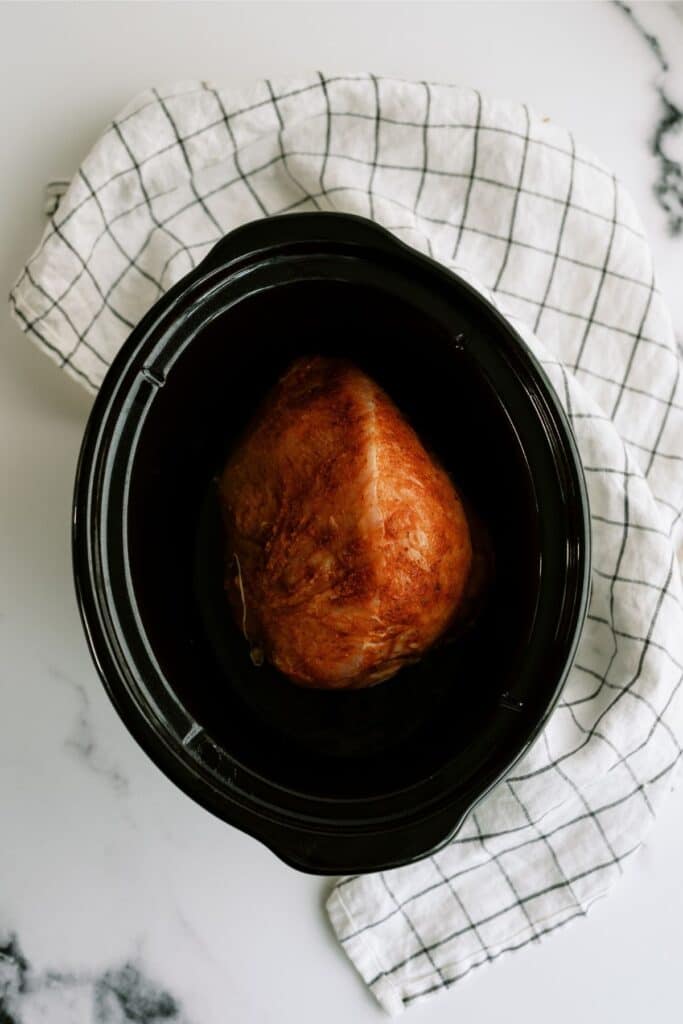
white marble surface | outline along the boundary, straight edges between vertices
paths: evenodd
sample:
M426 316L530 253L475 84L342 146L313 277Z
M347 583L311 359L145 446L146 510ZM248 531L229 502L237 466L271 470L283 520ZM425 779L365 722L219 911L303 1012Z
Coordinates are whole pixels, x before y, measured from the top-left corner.
M293 873L258 844L210 817L173 788L136 747L108 703L85 648L72 589L69 542L70 499L75 462L90 402L77 386L32 348L4 315L0 351L0 644L0 949L13 932L28 964L22 969L8 948L0 956L0 1020L20 1024L123 1024L261 1022L368 1022L383 1018L337 947L321 910L328 883ZM5 295L41 231L42 188L48 179L69 175L106 120L135 92L151 84L193 76L235 83L310 69L371 69L380 73L473 84L488 92L522 99L575 131L627 184L641 209L680 337L683 333L683 233L673 234L652 190L660 168L649 147L663 108L656 84L683 107L683 16L670 4L634 4L634 12L657 36L672 68L663 76L654 52L623 12L608 4L511 4L11 4L0 6L1 109L5 140L0 150L0 275ZM581 923L480 973L411 1015L429 1024L460 1020L575 1021L680 1020L680 950L683 943L683 809L678 791L619 888ZM672 132L664 142L673 161L683 149L683 134Z

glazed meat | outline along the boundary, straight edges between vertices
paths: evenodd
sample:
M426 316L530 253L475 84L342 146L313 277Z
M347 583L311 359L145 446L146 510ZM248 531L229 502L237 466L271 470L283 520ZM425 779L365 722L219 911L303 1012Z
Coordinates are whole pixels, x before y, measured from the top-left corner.
M394 404L375 382L351 363L314 356L296 361L275 387L225 467L219 487L227 540L226 590L237 623L251 646L254 661L266 658L297 685L321 688L367 687L390 677L405 663L417 660L444 632L457 616L471 567L472 549L467 519L460 498L445 471L432 458Z

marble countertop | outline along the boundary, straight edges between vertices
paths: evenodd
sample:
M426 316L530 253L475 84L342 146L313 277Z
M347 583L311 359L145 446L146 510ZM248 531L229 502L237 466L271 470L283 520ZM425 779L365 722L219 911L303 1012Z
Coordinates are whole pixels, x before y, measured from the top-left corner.
M70 559L70 502L75 463L91 400L27 342L5 314L0 349L0 636L3 649L0 670L0 1020L5 1024L225 1024L232 1021L367 1024L383 1017L337 946L322 909L329 882L296 874L254 841L211 817L173 787L136 747L109 704L87 652L73 593ZM136 92L150 85L196 76L234 84L312 69L365 69L404 77L461 82L521 100L573 130L625 181L641 211L680 339L683 335L683 7L675 4L510 4L7 4L0 7L0 59L5 83L0 100L6 142L0 150L2 248L0 266L4 295L42 232L43 187L48 180L69 176L106 121ZM618 888L582 922L483 971L412 1014L425 1024L469 1020L569 1021L672 1021L680 1016L680 951L683 940L683 806L675 794Z

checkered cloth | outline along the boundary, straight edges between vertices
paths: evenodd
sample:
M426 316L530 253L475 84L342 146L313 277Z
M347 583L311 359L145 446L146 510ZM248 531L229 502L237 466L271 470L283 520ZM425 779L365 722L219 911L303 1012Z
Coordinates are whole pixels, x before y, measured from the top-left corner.
M338 881L329 898L328 912L344 949L384 1007L392 1013L580 917L611 885L638 847L673 781L683 742L683 618L678 550L683 536L683 400L679 359L668 314L654 279L651 256L632 202L612 174L565 131L516 104L485 99L471 89L362 76L317 77L295 82L263 83L242 92L197 82L140 95L113 121L77 172L11 296L14 313L27 333L88 388L96 389L119 346L154 300L202 259L223 234L253 218L290 211L339 210L372 217L407 242L464 275L497 303L546 367L572 422L585 466L592 510L594 563L590 609L576 661L559 704L543 733L509 777L481 802L450 846L412 867Z

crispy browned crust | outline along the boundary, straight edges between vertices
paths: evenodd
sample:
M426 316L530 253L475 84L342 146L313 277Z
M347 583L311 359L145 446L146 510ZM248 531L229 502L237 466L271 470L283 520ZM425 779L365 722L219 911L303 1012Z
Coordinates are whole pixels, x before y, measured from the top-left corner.
M227 537L226 590L237 621L252 646L260 648L276 667L299 685L323 688L365 687L390 677L407 661L416 660L446 630L458 611L472 561L470 534L462 504L448 475L427 453L413 430L381 388L351 363L314 356L297 361L275 387L223 471L219 486Z

